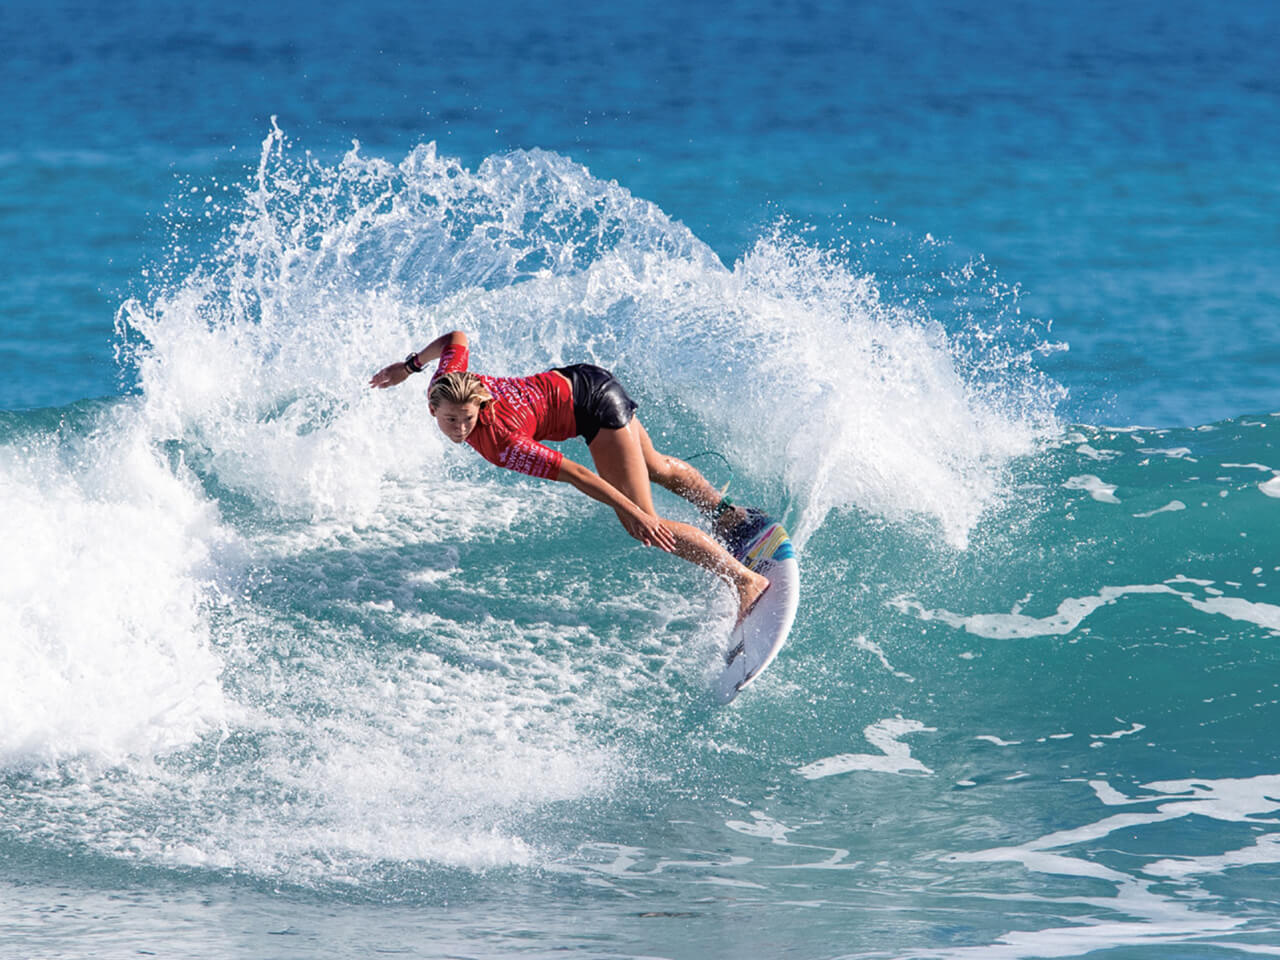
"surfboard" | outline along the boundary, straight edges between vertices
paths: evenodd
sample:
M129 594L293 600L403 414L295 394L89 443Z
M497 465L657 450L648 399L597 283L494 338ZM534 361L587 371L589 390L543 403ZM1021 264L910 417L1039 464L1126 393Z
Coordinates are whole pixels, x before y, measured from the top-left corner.
M720 702L728 703L767 668L785 642L795 619L799 597L799 570L792 542L780 522L758 510L748 510L749 518L733 530L727 539L726 547L743 565L769 578L770 587L731 634L722 669L713 681L713 689Z

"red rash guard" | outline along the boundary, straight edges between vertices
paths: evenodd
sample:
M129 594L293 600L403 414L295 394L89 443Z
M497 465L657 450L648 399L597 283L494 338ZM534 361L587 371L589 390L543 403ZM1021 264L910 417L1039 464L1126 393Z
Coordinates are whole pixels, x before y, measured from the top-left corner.
M563 454L542 444L543 440L561 441L577 435L571 386L563 376L549 371L527 377L478 377L494 398L482 411L475 427L465 441L493 464L540 478L557 479ZM467 371L470 352L466 346L451 345L444 348L431 382L446 373Z

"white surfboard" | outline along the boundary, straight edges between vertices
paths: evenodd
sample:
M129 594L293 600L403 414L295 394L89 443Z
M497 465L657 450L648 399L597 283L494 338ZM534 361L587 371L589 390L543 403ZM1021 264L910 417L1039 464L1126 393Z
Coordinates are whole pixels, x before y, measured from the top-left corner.
M725 664L713 683L714 692L722 703L729 703L770 664L785 642L795 619L799 598L799 571L794 549L786 531L779 522L758 511L751 511L751 517L731 534L728 548L745 566L769 578L770 586L741 624L734 629L724 656Z

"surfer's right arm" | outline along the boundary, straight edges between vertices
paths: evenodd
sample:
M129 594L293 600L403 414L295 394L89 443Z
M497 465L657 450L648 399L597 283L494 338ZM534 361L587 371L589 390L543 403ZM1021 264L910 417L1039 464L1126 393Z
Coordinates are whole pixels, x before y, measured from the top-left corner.
M445 349L451 346L468 347L468 339L464 332L455 330L438 337L421 350L410 354L405 360L392 363L376 373L371 379L369 385L374 388L386 388L400 384L413 373L420 372L428 365L437 361Z
M586 495L613 508L628 533L646 546L655 546L669 553L676 551L677 542L671 531L662 518L647 513L615 487L594 472L565 457L561 462L556 480L570 484Z

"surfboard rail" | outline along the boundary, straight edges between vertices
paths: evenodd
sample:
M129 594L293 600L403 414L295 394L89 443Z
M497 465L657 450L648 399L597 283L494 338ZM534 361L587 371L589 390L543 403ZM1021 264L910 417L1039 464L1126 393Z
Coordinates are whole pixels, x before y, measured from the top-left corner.
M721 703L728 703L767 668L786 641L797 612L799 597L799 568L793 544L781 522L753 509L746 521L729 537L728 549L744 565L768 578L771 584L741 623L736 626L730 636L723 668L715 678L713 689Z

